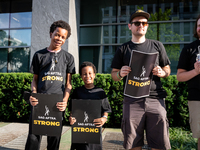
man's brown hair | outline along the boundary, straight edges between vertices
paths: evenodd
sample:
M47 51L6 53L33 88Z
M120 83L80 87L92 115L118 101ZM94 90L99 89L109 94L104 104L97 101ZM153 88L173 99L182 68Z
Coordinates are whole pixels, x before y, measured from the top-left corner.
M198 38L197 29L197 23L200 18L200 15L199 15L196 20L194 30L194 35L193 36L198 39L200 38L199 36Z

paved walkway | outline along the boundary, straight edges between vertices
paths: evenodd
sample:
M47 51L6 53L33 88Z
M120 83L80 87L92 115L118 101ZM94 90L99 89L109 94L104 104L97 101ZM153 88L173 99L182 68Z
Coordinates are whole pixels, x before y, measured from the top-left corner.
M26 140L28 133L28 124L24 123L6 123L0 122L0 150L24 150L24 145L25 147ZM119 129L108 128L104 129L102 136L103 142L103 150L125 150L122 145L123 143L123 137L120 129ZM71 139L71 127L69 126L63 126L62 136L61 139L60 146L60 150L68 150L70 149ZM46 144L47 146L46 140L46 136L43 136L40 150L46 150ZM144 149L148 149L146 148L144 147Z

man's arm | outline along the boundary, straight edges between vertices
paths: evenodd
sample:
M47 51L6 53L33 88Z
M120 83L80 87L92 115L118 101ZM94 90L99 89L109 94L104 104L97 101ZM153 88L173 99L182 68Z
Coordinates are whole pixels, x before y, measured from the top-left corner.
M195 62L194 65L194 69L189 71L188 71L184 69L178 69L177 72L177 80L180 82L184 82L189 80L198 75L199 75L200 71L200 62Z
M118 81L122 80L123 77L128 75L130 73L131 69L129 66L124 66L120 69L122 70L113 68L111 72L111 76L114 81Z
M165 66L161 68L160 66L156 66L153 70L152 72L154 76L155 75L162 78L165 78L169 76L171 72L170 66L168 65L166 66Z
M162 67L162 69L165 73L165 75L161 78L165 78L168 77L171 73L171 69L169 65Z
M113 68L111 72L111 76L114 81L118 81L122 80L117 77L117 72L121 71L118 69Z
M190 71L189 71L182 69L178 69L177 72L177 79L179 82L183 82L187 81L191 79L197 75L199 74L194 70L196 69L194 69Z
M57 106L57 108L61 111L65 111L65 110L67 106L68 98L69 98L72 87L71 82L72 74L68 73L67 73L66 77L66 81L64 95L63 102L58 102L56 106Z
M194 65L194 69L189 71L188 71L184 69L178 69L177 72L177 80L180 82L184 82L189 80L198 75L199 75L200 71L199 68L200 70L200 62L195 62Z

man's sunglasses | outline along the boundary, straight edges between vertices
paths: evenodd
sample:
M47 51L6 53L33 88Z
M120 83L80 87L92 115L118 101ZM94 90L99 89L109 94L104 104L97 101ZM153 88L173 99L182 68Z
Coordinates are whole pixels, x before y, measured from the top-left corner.
M143 26L147 26L148 24L148 22L142 22L137 21L135 22L131 22L131 26L133 24L136 26L140 26L141 22L142 24Z

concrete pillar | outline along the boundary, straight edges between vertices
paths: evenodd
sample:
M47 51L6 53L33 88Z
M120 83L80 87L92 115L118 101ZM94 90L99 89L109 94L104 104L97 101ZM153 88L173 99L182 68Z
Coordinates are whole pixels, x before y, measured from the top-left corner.
M78 9L80 8L75 6L80 6L80 1L74 0L69 0L69 23L71 27L72 33L69 39L68 44L68 52L72 54L74 57L75 61L76 73L78 73L79 67L79 59L78 42L78 27L79 25L77 24L77 20L79 20L79 13L78 13L80 9Z

